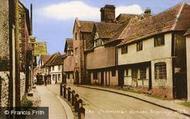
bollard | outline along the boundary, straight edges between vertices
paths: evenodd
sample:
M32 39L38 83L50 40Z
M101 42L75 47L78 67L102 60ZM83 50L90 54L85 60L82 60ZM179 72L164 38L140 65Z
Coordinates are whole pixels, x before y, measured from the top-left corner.
M79 106L79 108L83 106L83 102L82 99L80 99L78 100Z
M60 84L60 96L62 96L62 84Z
M71 88L69 86L68 91L68 101L72 100L71 99Z
M78 117L78 119L85 119L85 108L81 107L79 110Z
M66 85L63 86L64 90L64 98L66 98Z
M75 91L73 89L72 94L72 105L74 105L75 99Z
M79 104L78 99L79 101L79 95L77 93L75 96L75 105L74 103L75 112L78 112L79 110Z

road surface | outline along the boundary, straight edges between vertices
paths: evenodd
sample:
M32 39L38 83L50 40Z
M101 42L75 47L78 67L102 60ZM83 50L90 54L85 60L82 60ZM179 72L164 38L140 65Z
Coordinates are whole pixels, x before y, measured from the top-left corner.
M176 112L171 111L154 105L135 99L130 97L124 96L118 94L97 90L80 87L72 86L72 89L76 89L75 90L79 95L84 100L85 104L84 106L86 110L86 118L84 119L189 119L189 118Z

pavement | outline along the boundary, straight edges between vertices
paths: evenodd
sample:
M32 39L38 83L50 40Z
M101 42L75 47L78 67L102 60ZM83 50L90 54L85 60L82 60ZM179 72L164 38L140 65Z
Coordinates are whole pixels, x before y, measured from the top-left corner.
M70 108L68 104L62 99L60 97L58 91L59 93L59 89L51 88L54 87L53 85L51 86L36 86L36 88L39 94L41 102L40 105L40 107L49 107L49 119L74 119L74 117Z
M163 100L157 99L152 97L146 96L143 94L138 94L120 90L93 86L89 86L83 85L81 86L69 85L73 91L73 88L79 95L80 98L83 99L86 112L85 119L154 119L188 119L190 118L189 114L190 109L181 105L177 104L176 103L175 101Z

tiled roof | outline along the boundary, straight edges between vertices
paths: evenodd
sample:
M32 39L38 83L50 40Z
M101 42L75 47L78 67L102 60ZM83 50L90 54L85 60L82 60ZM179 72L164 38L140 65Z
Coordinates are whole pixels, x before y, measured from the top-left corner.
M42 67L51 66L55 65L59 65L63 64L63 61L65 57L65 55L61 55L60 53L56 53L52 55Z
M95 23L96 32L98 33L100 39L101 38L111 38L115 35L118 30L118 28L122 26L121 24L112 23L98 22L100 23Z
M52 66L55 65L59 65L63 64L63 61L65 57L65 55L57 55L53 61L50 65Z
M123 14L123 13L119 15L116 19L117 22L120 23L124 23L129 22L131 18L138 17L140 15L132 14Z
M44 63L48 61L47 60L52 56L48 55L43 55L42 54L41 59Z
M168 31L185 30L190 27L190 21L189 23L190 15L190 5L189 5L185 3L181 3L157 15L148 17L143 19L131 19L129 23L123 31L118 39L125 39L119 44L122 45L128 43L145 38L161 33L168 32Z
M91 21L83 21L79 20L79 25L81 33L82 32L92 32L93 28L93 26L95 22Z

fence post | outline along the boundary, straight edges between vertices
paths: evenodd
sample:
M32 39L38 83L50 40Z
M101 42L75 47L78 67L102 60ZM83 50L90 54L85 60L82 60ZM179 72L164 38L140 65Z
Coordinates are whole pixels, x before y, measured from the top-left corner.
M72 105L74 105L75 101L75 91L73 89L72 94Z
M78 119L85 119L85 108L81 107L80 107L78 115Z
M64 87L64 98L66 98L66 85L62 86Z
M62 96L62 82L60 85L60 96Z
M71 88L69 86L68 91L68 101L72 100L71 99Z
M78 112L79 110L79 100L78 102L79 95L77 93L75 96L75 105L74 103L75 107L74 105L75 109L75 112Z

